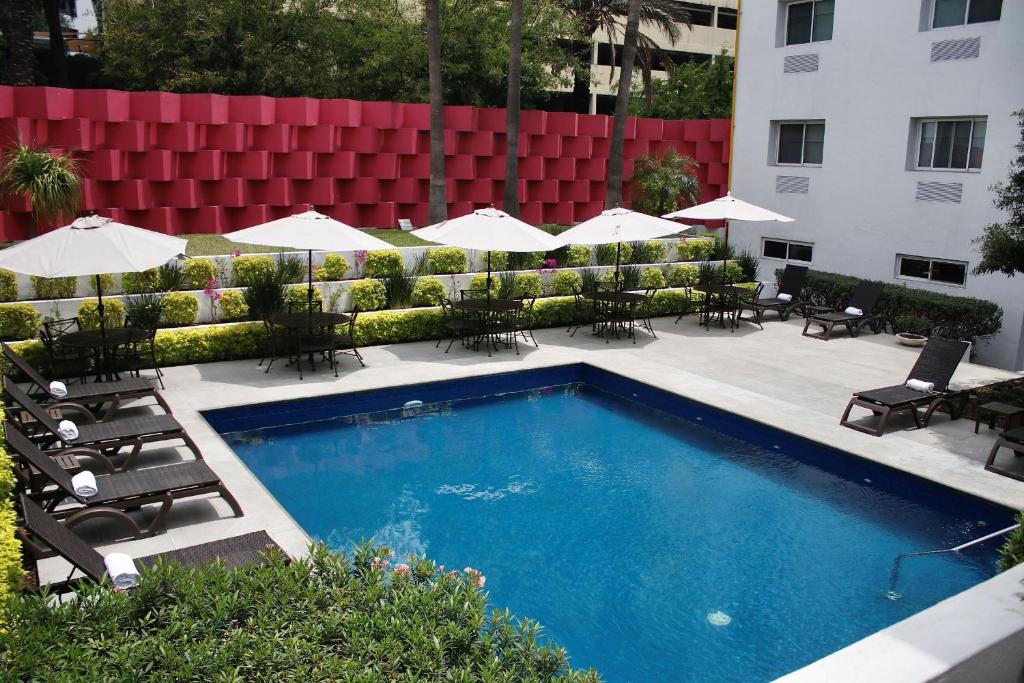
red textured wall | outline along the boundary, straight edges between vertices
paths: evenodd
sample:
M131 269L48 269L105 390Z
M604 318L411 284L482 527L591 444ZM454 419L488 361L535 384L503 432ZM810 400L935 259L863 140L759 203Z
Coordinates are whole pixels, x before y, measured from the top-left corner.
M429 109L425 104L143 92L0 87L0 145L18 137L32 144L79 151L85 177L82 209L166 233L226 232L312 207L356 226L395 227L398 218L409 218L419 227L427 221L429 166ZM524 110L519 151L521 214L528 223L568 223L588 219L603 209L611 117ZM505 110L456 106L445 108L449 215L454 217L491 204L502 206L505 158ZM652 119L628 119L624 174L630 177L633 157L671 147L697 158L705 200L724 194L727 175L729 120L668 121ZM25 237L28 221L27 204L15 201L0 212L0 241Z

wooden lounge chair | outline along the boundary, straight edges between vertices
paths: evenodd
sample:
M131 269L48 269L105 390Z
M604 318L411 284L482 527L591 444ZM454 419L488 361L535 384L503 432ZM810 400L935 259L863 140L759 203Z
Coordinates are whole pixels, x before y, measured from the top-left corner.
M44 475L55 486L30 496L41 502L47 511L53 513L59 504L68 499L74 500L79 505L62 508L57 514L70 527L87 520L99 517L112 518L128 525L135 537L151 536L161 529L174 500L217 492L231 507L236 517L245 515L237 501L204 461L191 461L117 474L101 454L87 449L69 449L69 454L94 458L99 463L107 462L107 474L96 474L97 494L85 499L76 493L71 482L71 474L47 454L41 451L16 429L8 429L7 434L8 443L17 455ZM142 528L124 510L159 502L160 507L152 521Z
M1024 455L1024 427L1004 431L998 438L991 449L985 465L986 470L1018 480L1024 481L1024 473L1012 471L996 465L995 461L999 449L1004 447L1011 450L1016 459Z
M73 402L96 407L108 406L100 419L105 420L113 416L120 406L122 401L153 397L168 415L172 412L165 400L150 383L147 379L139 377L129 377L119 381L76 384L67 385L68 395L61 399L53 399L49 393L50 382L37 370L7 344L0 343L4 355L17 370L27 377L31 384L27 393L38 401L51 402L56 400Z
M948 385L961 359L969 346L967 342L931 337L920 354L906 380L914 379L934 383L934 391L923 392L912 389L903 384L854 393L849 402L840 421L841 425L875 436L881 436L891 415L901 412L911 411L917 428L925 427L935 410L943 403L947 403L954 418L959 414L954 402L961 392L949 392ZM851 411L855 406L868 409L881 418L874 428L854 423L849 420ZM923 417L919 414L918 408L927 407Z
M806 302L801 301L800 296L805 278L809 267L789 264L785 267L777 294L787 294L792 298L780 300L779 296L754 298L750 300L741 301L739 313L742 315L743 310L751 310L753 318L740 317L741 320L749 320L761 326L764 314L768 311L775 311L783 321L787 320L792 312L803 307Z
M75 569L64 581L48 584L46 588L57 594L71 590L82 580L103 581L108 580L103 556L75 533L57 521L29 497L23 495L19 498L23 522L18 531L24 547L35 561L58 555L70 562ZM228 568L265 563L267 551L281 550L264 530L138 558L133 558L137 566L151 568L159 561L173 561L187 567L200 566L217 562ZM38 570L36 572L31 590L38 590ZM83 575L72 579L76 570Z
M44 408L13 382L5 382L5 389L8 396L34 420L32 425L18 425L24 431L41 444L44 449L63 448L62 444L98 449L108 455L115 455L125 448L131 448L118 471L130 470L137 459L144 444L181 439L197 459L202 459L202 454L182 425L171 415L157 415L123 416L107 421L98 422L89 410L80 404L69 402L55 403ZM58 422L49 414L51 409L57 409L73 417L79 432L79 437L67 443L58 433Z
M842 310L815 314L807 317L802 335L826 340L830 339L833 329L837 325L844 325L852 337L857 337L864 326L869 326L875 334L882 331L882 319L873 313L875 307L882 290L883 284L879 282L867 282L863 281L858 284L847 305ZM813 324L820 325L823 329L821 333L808 333L808 328ZM844 311L851 307L862 310L861 315L852 315Z

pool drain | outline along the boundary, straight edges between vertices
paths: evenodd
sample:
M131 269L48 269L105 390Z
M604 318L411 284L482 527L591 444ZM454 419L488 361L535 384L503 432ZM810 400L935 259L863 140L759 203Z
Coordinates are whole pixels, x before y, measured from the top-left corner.
M707 618L708 622L715 626L719 626L720 627L729 625L733 619L729 615L721 611L715 611L707 614Z

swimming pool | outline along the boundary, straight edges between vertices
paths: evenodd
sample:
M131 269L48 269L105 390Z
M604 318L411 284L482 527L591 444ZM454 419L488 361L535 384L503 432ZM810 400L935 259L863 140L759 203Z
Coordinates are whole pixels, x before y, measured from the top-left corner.
M791 671L993 576L996 542L958 557L946 555L910 559L902 565L898 601L887 597L892 560L898 553L951 546L1012 523L1012 511L593 367L570 366L206 412L204 416L309 535L345 550L353 540L371 537L401 553L424 554L449 567L473 566L485 574L492 604L538 620L579 666L594 666L610 681L688 680L763 681ZM408 401L423 401L422 407L402 408Z

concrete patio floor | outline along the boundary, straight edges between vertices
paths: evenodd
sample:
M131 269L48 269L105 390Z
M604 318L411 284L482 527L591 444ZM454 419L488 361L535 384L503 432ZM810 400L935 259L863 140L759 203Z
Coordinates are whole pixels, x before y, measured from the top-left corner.
M216 497L177 501L169 516L167 533L118 545L118 549L139 556L265 528L279 545L293 555L303 554L309 539L202 418L199 410L274 401L579 362L585 362L784 429L849 452L1015 508L1024 508L1024 483L984 471L982 465L997 433L984 428L975 436L972 422L938 414L927 429L915 430L909 414L894 419L881 439L839 426L838 419L853 391L901 383L916 359L917 350L899 346L891 335L839 337L827 342L801 336L802 321L767 322L763 330L745 324L734 333L713 327L708 332L689 317L673 325L673 317L654 320L657 340L639 331L636 345L625 339L607 342L581 330L571 339L563 328L537 331L540 348L520 345L521 356L503 348L492 357L455 345L447 355L430 341L365 348L366 369L349 357L343 357L338 379L322 363L301 382L294 369L280 362L266 375L255 359L166 368L164 395L213 468L239 500L246 514L234 519L227 505ZM1019 376L1012 373L974 364L960 364L953 384L974 386ZM125 535L108 521L96 520L78 529L102 551ZM160 464L190 458L183 449L149 447L146 462ZM59 558L43 562L43 579L62 578L68 568ZM147 517L153 513L145 508L137 514Z

